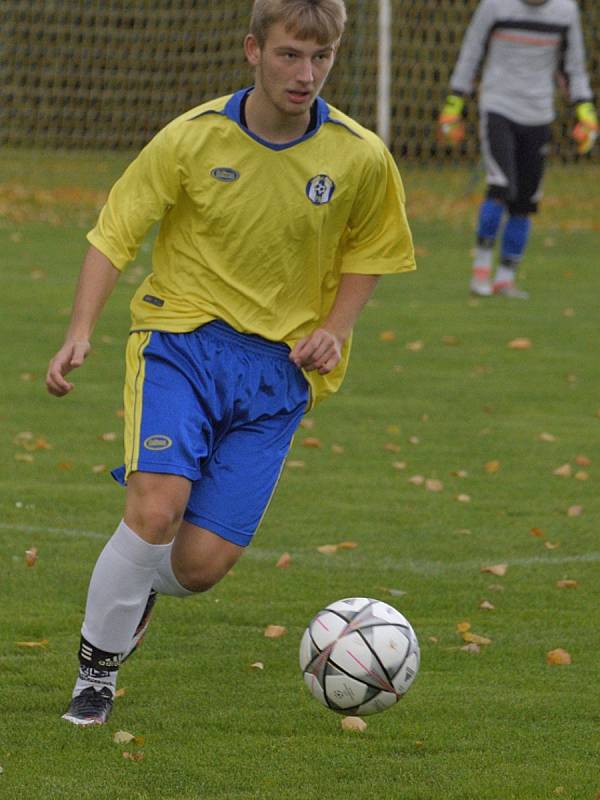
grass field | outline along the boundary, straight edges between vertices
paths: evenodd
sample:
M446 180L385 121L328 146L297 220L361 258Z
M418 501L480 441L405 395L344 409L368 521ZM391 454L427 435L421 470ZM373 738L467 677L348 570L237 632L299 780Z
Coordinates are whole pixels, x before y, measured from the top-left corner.
M594 800L600 793L599 481L600 385L598 358L600 167L550 168L543 214L537 219L523 277L530 301L472 300L467 291L473 220L481 186L467 195L468 173L457 169L404 172L419 264L419 272L383 281L359 324L349 376L339 396L318 407L297 437L277 495L253 545L231 575L208 594L187 600L160 598L146 644L123 669L119 684L124 691L106 728L80 731L59 720L72 687L86 587L96 555L120 518L123 496L106 471L120 461L122 354L128 324L127 301L149 262L149 246L123 277L96 331L95 347L70 396L59 401L44 392L46 362L61 342L88 228L106 189L127 160L111 154L39 154L5 151L0 157L0 241L2 284L0 531L0 799L174 800ZM357 595L376 596L397 606L414 624L422 649L421 673L404 700L389 712L370 718L364 734L343 733L339 717L310 699L296 663L302 629L317 610L335 599ZM465 651L459 623L491 641L476 652ZM560 647L571 655L571 665L548 665L546 653ZM324 556L317 547L348 540L359 546ZM121 729L144 739L136 744L117 745L112 736ZM287 635L271 641L262 635L268 623L287 627ZM500 563L508 566L501 577L480 569ZM24 554L33 547L39 552L35 566L27 566ZM288 569L274 566L285 551L293 558ZM508 347L516 339L529 340L526 349ZM144 753L139 762L124 757L123 752ZM321 447L305 447L306 436L319 440Z

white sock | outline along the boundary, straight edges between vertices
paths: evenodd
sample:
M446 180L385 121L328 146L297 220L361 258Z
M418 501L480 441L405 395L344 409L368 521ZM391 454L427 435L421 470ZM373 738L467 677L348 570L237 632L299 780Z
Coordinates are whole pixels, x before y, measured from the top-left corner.
M476 245L473 261L473 270L491 270L493 255L493 248Z
M510 268L501 264L498 268L495 275L494 279L494 283L505 284L510 284L514 283L515 277L515 268Z
M122 521L104 548L97 561L91 577L82 632L82 636L95 647L112 654L122 653L127 649L144 610L157 567L171 544L159 545L147 543Z
M183 586L176 577L173 570L171 560L171 555L173 543L168 546L169 549L165 552L154 576L152 588L159 593L179 597L189 597L195 593Z

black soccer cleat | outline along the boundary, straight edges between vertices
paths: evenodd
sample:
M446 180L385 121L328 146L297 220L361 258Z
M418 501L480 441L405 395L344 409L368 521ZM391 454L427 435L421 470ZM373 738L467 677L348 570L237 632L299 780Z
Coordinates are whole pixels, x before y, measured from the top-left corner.
M98 690L93 687L87 687L77 695L73 697L67 711L61 718L73 724L81 726L101 725L106 723L113 706L113 695L110 689L105 687Z
M132 638L130 646L121 656L120 663L124 663L129 657L141 644L146 633L151 617L152 613L158 594L155 590L151 590L141 618Z

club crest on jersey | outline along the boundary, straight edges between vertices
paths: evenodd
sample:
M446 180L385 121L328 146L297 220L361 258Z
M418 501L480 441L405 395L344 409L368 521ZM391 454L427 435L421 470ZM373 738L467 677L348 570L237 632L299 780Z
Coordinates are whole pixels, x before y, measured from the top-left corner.
M143 444L144 448L153 451L159 451L169 449L172 445L172 441L167 435L153 435L146 438Z
M214 167L210 172L211 176L217 180L226 183L230 183L235 181L240 178L240 173L236 170L232 168L226 167Z
M327 204L331 199L335 189L335 182L327 175L323 174L319 174L309 180L306 187L306 195L313 204L318 205Z

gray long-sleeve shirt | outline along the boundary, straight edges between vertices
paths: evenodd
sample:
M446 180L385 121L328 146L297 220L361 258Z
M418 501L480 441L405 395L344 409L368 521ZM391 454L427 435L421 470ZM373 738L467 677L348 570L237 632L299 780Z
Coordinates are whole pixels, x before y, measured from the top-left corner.
M450 84L450 91L467 95L473 92L475 79L483 62L482 78L479 93L480 110L499 113L524 126L548 124L555 118L554 99L556 75L559 71L566 79L570 102L591 101L592 94L585 66L585 54L578 7L574 0L549 0L541 5L531 5L522 0L481 0L466 32Z

